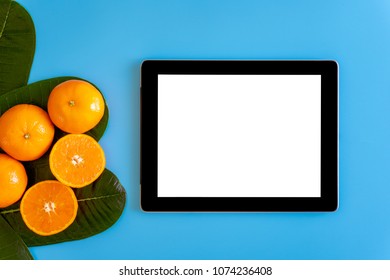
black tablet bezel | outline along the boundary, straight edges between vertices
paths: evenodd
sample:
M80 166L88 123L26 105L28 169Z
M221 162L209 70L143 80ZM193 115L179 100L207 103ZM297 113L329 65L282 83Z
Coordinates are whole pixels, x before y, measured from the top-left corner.
M331 60L295 60L279 61L261 60L249 61L225 60L221 61L215 60L147 60L142 63L141 72L141 206L144 211L170 211L223 212L227 211L262 212L298 212L335 211L338 207L338 63ZM237 198L225 197L157 197L157 159L158 135L157 131L158 121L158 85L157 78L159 74L232 74L241 75L245 74L274 75L321 75L321 197L241 197Z

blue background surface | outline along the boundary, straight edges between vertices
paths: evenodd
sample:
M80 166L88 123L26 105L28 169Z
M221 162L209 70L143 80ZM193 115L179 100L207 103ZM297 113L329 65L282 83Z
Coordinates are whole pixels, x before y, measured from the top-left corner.
M104 94L111 111L109 126L101 142L107 156L107 167L117 174L128 193L128 202L121 218L113 227L101 234L87 239L30 249L36 259L390 259L390 174L389 170L390 150L390 2L386 0L359 1L355 0L298 1L220 0L111 1L89 0L20 0L33 17L36 26L37 46L30 82L63 75L79 76L96 84ZM338 212L332 213L142 213L139 204L139 87L140 65L143 59L336 59L340 66L340 206Z

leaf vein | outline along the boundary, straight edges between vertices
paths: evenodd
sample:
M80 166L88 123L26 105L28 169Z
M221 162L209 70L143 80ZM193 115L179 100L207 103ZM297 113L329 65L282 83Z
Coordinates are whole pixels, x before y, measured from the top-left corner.
M1 215L9 214L17 212L21 211L20 210L18 207L17 209L7 210L0 212Z
M88 198L80 199L77 200L80 202L94 200L96 200L108 198L113 197L121 195L118 193L119 194L114 194L101 196Z
M9 15L10 13L12 1L10 1L6 16L1 30L0 31L0 39L1 39L5 29Z

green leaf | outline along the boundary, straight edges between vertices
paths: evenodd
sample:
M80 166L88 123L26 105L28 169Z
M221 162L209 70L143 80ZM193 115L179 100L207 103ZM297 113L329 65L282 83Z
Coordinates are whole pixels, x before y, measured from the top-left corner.
M50 94L54 87L63 82L71 79L84 80L76 77L57 77L33 83L28 85L11 91L0 96L0 116L7 110L14 106L18 104L33 104L38 106L47 111L47 106L48 98ZM105 105L105 111L103 117L97 125L92 129L86 133L94 138L98 141L103 135L108 123L109 113L107 105ZM66 133L57 128L56 129L56 139L62 136Z
M0 95L1 95L11 90L21 87L27 84L35 50L35 30L33 22L29 14L22 6L15 2L10 0L0 0Z
M33 259L33 258L24 242L20 237L0 215L0 260L29 260Z
M28 229L25 225L19 211L18 205L15 205L0 212L0 213L20 236L28 246L36 246L45 245L81 239L97 234L109 228L118 220L122 213L126 202L126 192L116 176L110 171L106 169L96 182L90 185L79 189L75 189L75 193L78 200L79 207L76 219L74 223L69 228L62 232L51 236L39 236Z

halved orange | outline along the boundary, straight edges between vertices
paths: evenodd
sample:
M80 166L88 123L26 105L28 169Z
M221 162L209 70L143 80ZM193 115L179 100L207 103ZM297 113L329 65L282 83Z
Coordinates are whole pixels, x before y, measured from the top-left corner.
M76 188L80 188L88 185L95 181L102 173L104 171L106 162L104 152L98 142L88 135L82 134L68 134L57 141L53 147L50 154L49 161L51 171L58 180L64 184Z
M52 235L60 232L64 230L72 224L76 217L78 208L78 202L73 190L69 187L55 180L50 180L46 181L43 181L36 184L27 190L22 199L20 207L21 215L27 227L37 234L44 236Z

